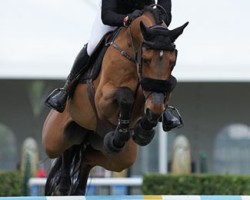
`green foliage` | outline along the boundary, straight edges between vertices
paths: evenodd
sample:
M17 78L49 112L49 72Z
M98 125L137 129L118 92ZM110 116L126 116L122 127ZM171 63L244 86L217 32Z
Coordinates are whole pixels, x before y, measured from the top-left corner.
M154 174L144 174L143 180L142 193L145 195L216 195L250 195L250 176L228 175L221 175L203 174L181 175L172 175L166 174L168 175Z
M15 171L1 171L0 174L0 196L22 196L24 195L23 190L23 179L19 172Z

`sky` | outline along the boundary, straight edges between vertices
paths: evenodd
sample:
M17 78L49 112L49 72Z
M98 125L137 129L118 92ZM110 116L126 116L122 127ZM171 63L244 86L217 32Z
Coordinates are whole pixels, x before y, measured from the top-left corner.
M84 44L88 41L96 13L100 7L100 0L0 0L0 78L11 79L63 79L67 77L76 56ZM179 81L250 81L250 41L249 37L250 33L249 21L250 17L250 0L242 0L173 0L172 3L172 13L173 17L170 29L176 28L189 20L189 25L181 36L176 41L178 52L177 64L173 72Z

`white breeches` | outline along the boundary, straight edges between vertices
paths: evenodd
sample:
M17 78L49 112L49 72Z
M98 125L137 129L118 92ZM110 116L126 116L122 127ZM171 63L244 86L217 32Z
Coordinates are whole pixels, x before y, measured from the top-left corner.
M105 25L103 23L101 19L101 11L98 12L93 25L92 28L91 34L88 42L87 51L87 52L90 57L95 48L99 42L106 33L110 31L113 31L116 27Z

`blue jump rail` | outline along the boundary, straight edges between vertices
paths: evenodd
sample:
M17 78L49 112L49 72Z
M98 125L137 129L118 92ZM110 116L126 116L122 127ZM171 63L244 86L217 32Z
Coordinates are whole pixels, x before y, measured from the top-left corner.
M119 196L120 195L116 196L57 196L45 197L41 196L37 197L33 196L21 197L0 197L0 200L250 200L250 196L227 195L200 195L202 196L194 195L148 195L142 196L144 195Z

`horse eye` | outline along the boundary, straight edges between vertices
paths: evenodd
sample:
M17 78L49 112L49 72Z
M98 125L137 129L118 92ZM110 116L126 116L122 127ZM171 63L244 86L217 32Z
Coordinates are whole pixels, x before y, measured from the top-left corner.
M150 64L150 60L143 58L142 57L143 64L148 65Z

